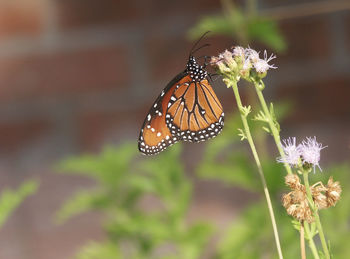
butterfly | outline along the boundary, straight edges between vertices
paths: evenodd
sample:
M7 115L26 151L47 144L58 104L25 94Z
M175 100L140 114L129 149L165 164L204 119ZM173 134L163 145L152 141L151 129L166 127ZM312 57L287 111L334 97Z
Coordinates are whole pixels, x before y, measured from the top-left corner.
M205 33L192 48L187 62L186 69L173 78L161 92L150 109L141 128L138 141L138 147L141 153L148 155L152 155L157 154L175 143L179 141L200 142L215 137L222 131L224 124L224 114L222 106L213 89L209 81L210 77L209 73L205 69L205 64L201 66L193 55L196 51L208 44L193 50L206 33Z

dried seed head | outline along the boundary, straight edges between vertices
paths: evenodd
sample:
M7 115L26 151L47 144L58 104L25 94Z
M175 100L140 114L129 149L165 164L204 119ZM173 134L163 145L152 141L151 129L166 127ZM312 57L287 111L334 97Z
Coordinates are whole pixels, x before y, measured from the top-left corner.
M287 213L295 218L300 221L306 221L310 223L314 221L314 218L313 218L311 209L310 209L306 200L304 200L299 203L293 204L289 204L288 208L287 206L286 209Z
M295 174L287 174L285 178L285 184L291 188L291 189L296 190L294 189L299 189L301 185L300 182L299 177Z
M326 197L327 199L328 207L333 206L335 206L336 202L340 199L340 197L342 190L340 185L338 181L334 182L332 177L329 178L327 185Z
M307 200L304 200L302 203L302 210L301 208L302 214L302 219L307 221L308 223L312 223L314 220L314 218L312 214L312 211L309 206Z
M326 189L322 186L317 186L315 187L311 187L311 191L313 199L315 204L318 208L319 209L324 209L328 207L329 207L327 201L327 197L322 192Z
M291 194L291 192L287 194L284 194L282 197L282 205L286 208L287 208L292 205L292 199L290 194Z
M286 207L287 211L288 214L294 216L292 217L296 217L298 206L295 204L291 204L287 209Z
M300 203L304 201L305 199L306 201L306 193L303 187L305 187L301 185L300 188L300 189L295 190L292 192L293 202L296 203Z
M305 189L303 185L300 185L298 189L288 193L288 194L283 195L282 199L282 203L283 205L286 209L287 213L295 218L300 221L314 222L313 221L312 212L309 206L307 201Z

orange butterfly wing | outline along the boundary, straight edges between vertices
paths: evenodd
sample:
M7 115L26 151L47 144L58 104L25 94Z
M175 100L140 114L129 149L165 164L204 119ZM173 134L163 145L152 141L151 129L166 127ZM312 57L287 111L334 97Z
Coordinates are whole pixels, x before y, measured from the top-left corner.
M205 70L205 66L200 66L196 61L194 57L190 56L188 61L186 70L178 75L165 87L152 106L144 122L140 132L138 143L139 150L144 154L149 155L157 154L169 146L180 140L195 142L203 141L216 136L221 132L224 124L224 113L221 104L207 79L208 74Z
M193 81L189 75L188 75L183 79L185 83L176 86L170 97L167 112L165 117L166 121L166 124L170 130L172 135L184 141L197 142L203 141L216 136L221 132L224 125L224 114L222 106L210 84L207 79L202 80L199 82Z
M144 154L149 155L157 154L163 150L167 147L175 143L181 139L172 134L166 124L165 121L166 112L168 108L168 104L173 93L177 86L180 86L185 83L187 79L184 72L176 76L163 90L154 103L150 109L148 114L145 119L139 136L138 145L139 150Z

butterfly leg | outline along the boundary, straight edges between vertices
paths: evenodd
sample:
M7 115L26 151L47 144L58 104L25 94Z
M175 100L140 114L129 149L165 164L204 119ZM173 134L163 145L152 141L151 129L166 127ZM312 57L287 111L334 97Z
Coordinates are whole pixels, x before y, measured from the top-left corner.
M216 80L217 80L217 79L219 75L220 74L214 73L212 74L208 74L208 76L211 82L212 80L212 82ZM215 77L214 79L212 78Z

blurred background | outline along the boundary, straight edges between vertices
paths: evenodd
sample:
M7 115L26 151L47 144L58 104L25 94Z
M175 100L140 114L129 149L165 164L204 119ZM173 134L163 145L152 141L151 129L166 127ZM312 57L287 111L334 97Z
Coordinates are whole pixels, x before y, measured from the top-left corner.
M281 123L282 137L295 136L301 138L314 136L327 147L322 154L321 166L326 168L330 164L341 164L350 157L350 3L346 0L313 1L293 0L222 1L212 0L173 1L155 0L146 1L80 0L0 0L0 189L16 188L27 179L37 179L40 183L38 189L15 210L0 230L0 259L52 259L71 258L91 240L101 241L107 238L103 223L103 213L92 211L74 217L63 224L55 224L55 215L62 205L78 190L96 186L95 181L79 175L58 174L56 167L62 159L84 153L99 155L105 145L116 147L128 140L132 141L136 152L138 134L145 115L155 98L166 84L185 67L189 51L196 38L208 29L212 31L204 41L211 43L210 47L202 50L200 54L214 55L233 45L242 44L260 50L266 49L277 54L277 59L273 62L279 69L270 71L266 80L266 98L275 103L284 103L288 110ZM185 220L207 219L220 229L225 229L249 203L258 199L259 195L230 185L224 181L203 179L196 176L195 170L201 162L202 152L206 144L184 144L181 156L185 173L193 185L192 201ZM244 17L262 17L263 21L268 20L266 32L276 36L267 40L261 35L246 35L247 22ZM213 86L224 107L227 117L236 110L234 98L218 79ZM215 254L215 236L201 259ZM222 26L217 22L232 15L240 18ZM277 153L269 137L266 145L273 158ZM245 100L251 99L247 86L242 91ZM247 146L241 145L238 150L244 150ZM152 199L145 203L153 205ZM283 178L279 175L282 187ZM96 257L102 259L115 257Z

